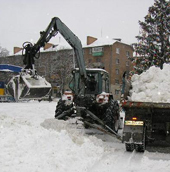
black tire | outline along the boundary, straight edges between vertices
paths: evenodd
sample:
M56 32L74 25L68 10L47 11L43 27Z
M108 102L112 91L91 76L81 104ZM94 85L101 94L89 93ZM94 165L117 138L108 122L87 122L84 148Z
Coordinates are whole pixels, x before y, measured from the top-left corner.
M105 114L105 121L106 125L110 127L110 128L116 132L118 132L119 126L119 106L117 101L111 100L110 101L108 107Z
M83 125L85 129L89 129L90 127L90 126L84 123L83 124Z
M143 131L143 135L142 144L136 144L135 146L135 150L138 152L145 152L146 146L146 128L144 127Z
M64 111L65 107L64 108L65 104L64 106L65 100L64 102L61 98L58 102L58 103L56 107L55 114L55 118L58 116Z
M60 99L56 107L55 114L55 118L60 119L65 119L65 116L70 116L72 113L71 109L73 106L73 104L69 105L66 106L65 104L65 100Z
M138 152L144 152L145 150L145 144L141 143L143 144L135 144L135 150Z
M125 145L126 151L131 152L134 150L134 144L132 143L125 143Z

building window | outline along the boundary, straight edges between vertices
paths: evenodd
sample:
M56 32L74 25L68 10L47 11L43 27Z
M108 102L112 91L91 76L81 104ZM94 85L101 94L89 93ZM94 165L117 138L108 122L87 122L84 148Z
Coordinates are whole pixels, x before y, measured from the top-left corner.
M116 59L116 64L119 64L119 59Z
M119 95L120 90L115 89L115 95Z
M92 63L92 59L89 59L88 62L91 63Z
M92 50L92 55L95 56L103 56L104 55L103 48L104 47L93 47Z
M120 54L120 49L118 48L116 48L116 54Z
M92 54L92 48L89 49L89 54Z
M119 80L117 78L115 81L115 84L119 84Z
M92 49L93 54L94 53L99 52L103 52L103 47L95 47L93 48Z
M126 51L126 56L129 57L130 57L130 52L128 51Z
M129 61L126 61L126 66L129 66Z
M99 57L97 57L96 60L96 62L101 62L101 58Z
M119 69L116 69L116 73L118 76L119 73Z

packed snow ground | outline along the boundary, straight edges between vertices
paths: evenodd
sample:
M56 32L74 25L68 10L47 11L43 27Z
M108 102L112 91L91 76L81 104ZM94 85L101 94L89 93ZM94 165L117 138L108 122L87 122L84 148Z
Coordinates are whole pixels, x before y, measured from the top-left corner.
M0 172L62 172L134 172L161 172L159 171L170 172L170 154L144 151L146 153L126 152L123 143L115 138L99 132L95 135L93 129L85 130L80 123L77 126L72 120L68 121L59 121L53 118L56 105L56 102L41 102L33 101L35 102L15 103L1 103L0 107L0 139L1 137L0 146Z
M132 82L132 90L130 91L130 95L129 100L141 102L159 102L170 103L170 64L164 64L162 71L159 67L157 67L153 66L149 68L150 69L146 71L139 75L136 74L132 76L131 80Z

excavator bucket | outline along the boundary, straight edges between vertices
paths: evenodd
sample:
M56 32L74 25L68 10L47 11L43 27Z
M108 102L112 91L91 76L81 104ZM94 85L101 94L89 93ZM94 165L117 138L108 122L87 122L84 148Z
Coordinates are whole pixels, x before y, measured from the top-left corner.
M32 77L32 76L28 74L23 74L25 75L19 75L15 76L11 79L7 85L7 91L14 97L16 101L22 99L39 99L48 95L51 89L51 84L46 81L45 78L44 78L40 76Z

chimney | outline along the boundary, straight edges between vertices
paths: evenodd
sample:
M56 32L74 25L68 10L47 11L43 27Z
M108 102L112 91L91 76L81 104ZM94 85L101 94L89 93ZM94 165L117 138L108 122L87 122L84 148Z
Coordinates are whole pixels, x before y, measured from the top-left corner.
M44 47L44 50L48 49L54 45L50 43L46 43Z
M13 52L14 50L14 54L15 54L21 51L23 49L19 47L14 47Z
M121 38L113 38L113 40L120 41L121 43Z
M89 36L87 36L87 45L89 45L96 41L97 39L97 38Z

